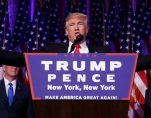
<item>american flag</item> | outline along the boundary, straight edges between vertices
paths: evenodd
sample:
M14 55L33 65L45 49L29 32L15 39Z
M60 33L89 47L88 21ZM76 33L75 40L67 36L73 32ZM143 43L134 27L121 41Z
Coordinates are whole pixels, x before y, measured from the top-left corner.
M103 4L102 6L103 1L99 2L95 2L91 0L90 3L90 9L91 7L90 12L90 19L91 17L90 22L90 29L88 37L90 40L90 41L92 44L93 45L97 44L101 46L103 45L103 32L105 29L105 24L102 23L105 21L103 10Z
M104 13L103 24L105 24L105 30L103 30L103 40L105 44L105 46L110 47L113 52L117 52L118 51L117 47L116 49L114 48L119 46L119 39L121 34L121 30L122 31L120 27L121 27L120 18L122 18L118 15L120 15L119 8L120 6L118 5L121 5L116 3L118 2L119 4L119 1L115 0L111 1L110 2L108 12L109 13Z
M146 71L139 71L141 72L136 72L135 75L135 77L132 90L130 101L130 103L128 115L129 118L143 118L144 116L144 104L145 96L145 92L147 88L147 80Z
M3 1L3 0L0 2L0 17L1 15L0 22L0 45L2 50L13 50L13 45L11 39L11 32L9 22L8 10L8 6L7 1Z
M130 51L131 48L131 44L130 46L131 42L131 38L132 32L131 34L132 23L131 25L132 21L132 9L131 4L128 3L130 3L129 0L127 1L123 1L123 3L121 5L121 9L123 9L123 15L124 13L123 18L124 16L122 23L123 21L121 28L120 26L121 31L120 40L120 52L124 53L128 53L132 51Z
M149 17L150 17L147 13L149 9L147 5L147 1L143 1L141 0L137 2L137 5L136 12L134 13L132 25L133 26L132 29L132 51L136 53L143 54L142 48L142 44L141 43L143 38L144 40L145 36L148 36L144 33L149 33L150 30L147 29L150 28L151 24L149 23L150 21ZM148 87L147 82L147 80L146 71L139 71L141 72L136 72L135 75L132 91L130 102L129 112L128 113L129 118L143 118L144 116L144 108L145 92ZM139 24L141 21L141 25Z
M33 19L31 23L30 32L28 36L29 36L28 39L28 51L42 50L45 46L47 41L48 30L46 30L46 28L43 15L38 2L36 4L35 11Z
M86 14L86 0L66 0L65 7L65 17L71 13L74 12L80 12Z
M15 48L16 48L16 51L22 51L22 52L26 51L24 47L28 37L27 37L29 33L30 29L29 30L30 26L30 23L29 25L30 19L30 15L29 2L26 0L20 0L18 9L17 14L17 16L15 22L14 30L12 40L13 43Z
M49 41L52 41L56 43L61 43L61 34L60 30L62 30L58 27L60 27L60 22L61 20L59 18L59 13L58 8L59 10L58 2L56 1L50 1L49 3L45 3L45 4L49 4L44 6L48 6L49 11L50 10L48 14L49 18L47 19L49 19L47 27L51 28L49 30L49 35L48 36L50 37ZM44 16L47 17L47 14ZM45 19L47 20L46 17Z
M16 18L14 29L12 40L14 47L17 48L16 50L17 52L19 48L21 49L20 51L25 52L23 51L26 51L24 49L24 45L27 40L30 29L30 23L29 25L30 19L30 13L29 2L26 0L20 0L19 5L19 6Z

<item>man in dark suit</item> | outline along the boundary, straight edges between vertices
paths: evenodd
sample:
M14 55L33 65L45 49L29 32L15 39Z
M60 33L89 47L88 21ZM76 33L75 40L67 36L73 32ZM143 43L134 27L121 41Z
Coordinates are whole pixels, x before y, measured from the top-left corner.
M4 77L1 81L0 79L0 117L3 118L34 118L34 114L33 109L31 96L29 88L25 85L20 82L19 81L17 78L19 71L19 67L4 65L3 64Z
M145 105L144 114L144 118L151 118L151 89L147 89L146 91L145 98Z
M108 48L103 47L103 48L92 47L86 44L86 39L85 41L88 31L88 25L87 16L83 14L79 13L72 13L66 18L65 27L65 31L67 36L69 40L68 44L56 44L52 43L48 44L47 49L48 47L47 52L60 53L75 53L77 48L76 45L79 44L80 46L79 53L93 53L98 52L105 53L110 52ZM138 60L137 65L136 71L138 71L146 69L151 68L151 56L149 55L147 56L139 56ZM60 104L65 104L64 108L67 109L74 107L76 106L75 111L77 112L78 110L76 109L80 109L79 105L83 103L82 102L74 106L74 101L72 101L68 102L68 104L69 108L67 107L66 102L67 101L64 101ZM91 117L91 113L89 112L83 111L86 109L82 109L85 117ZM76 40L78 39L79 35L83 35L82 40L81 40L77 43ZM108 106L108 108L115 109L117 108L114 108L114 104L109 104L112 106ZM91 104L91 102L90 101L86 101L87 105L84 106L87 106ZM106 114L100 112L103 111L103 109L96 114ZM126 112L126 110L121 112L120 113L123 114ZM100 109L103 108L103 105L100 105ZM119 112L114 113L117 115L120 115L119 114ZM74 46L73 50L70 48L73 46L74 44ZM58 111L59 109L61 105L58 105ZM115 117L115 116L111 115L110 117ZM51 102L50 102L46 104L51 104ZM68 110L66 110L65 112L66 114ZM110 114L114 114L113 113L110 112ZM124 117L122 116L122 115L118 117ZM95 104L94 106L97 104L94 103L92 104ZM122 100L121 103L119 104L122 104ZM73 43L75 43L76 41L76 44ZM124 108L124 103L123 106ZM108 104L107 102L106 104ZM91 111L90 109L89 111ZM92 111L94 111L93 109ZM81 112L80 114L82 114ZM61 109L60 110L61 112ZM94 118L94 115L93 116ZM124 116L125 117L126 115ZM116 116L117 117L119 116Z
M49 43L46 47L45 53L46 52L61 53L75 53L77 43L78 44L80 45L79 52L80 53L108 53L110 52L109 48L105 47L101 47L97 46L93 47L89 45L87 45L86 41L86 37L89 29L87 16L84 14L80 13L76 12L78 13L72 13L69 15L67 17L65 21L65 31L67 36L69 40L70 41L66 44L61 44ZM142 71L140 70L150 69L151 67L151 55L146 55L148 56L139 56L138 59L137 64L136 71ZM75 41L79 35L81 35L83 36L81 41L78 42ZM71 52L71 48L75 42L76 42L72 51Z
M144 114L144 118L151 118L151 87L150 89L151 85L151 81L150 81L148 81L148 86L150 87L146 90L145 97L145 101ZM150 80L151 78L151 70L148 70L147 75L148 75L148 79Z
M87 53L104 52L109 52L109 49L104 47L102 48L101 48L97 46L93 47L89 45L87 45L86 41L86 37L89 29L87 16L84 14L76 12L77 13L71 13L71 14L67 16L65 23L65 31L67 36L69 40L70 41L66 44L57 44L51 43L46 46L46 52L69 53L75 53L75 51L77 47L78 43L80 47L79 48L79 53ZM81 39L82 40L77 41L77 40L80 35L82 36ZM73 50L71 49L72 45L74 47Z

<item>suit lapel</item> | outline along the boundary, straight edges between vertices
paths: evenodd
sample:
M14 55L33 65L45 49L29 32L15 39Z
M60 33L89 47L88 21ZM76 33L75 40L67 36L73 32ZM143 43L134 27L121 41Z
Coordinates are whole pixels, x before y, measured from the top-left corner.
M88 47L89 53L95 53L95 50L91 47L93 46L87 45Z
M3 105L4 103L4 107L5 107L9 108L8 99L7 98L5 86L4 80L3 78L0 82L0 100Z
M67 53L68 52L69 42L66 44L64 44L64 50L63 48L62 53ZM91 47L93 46L91 46L87 44L87 46L90 54L91 53L95 53L95 50Z
M68 51L69 43L65 44L63 44L64 46L62 47L64 47L62 51L62 53L68 53Z
M16 103L17 99L20 98L21 92L21 86L18 80L16 82L16 87L14 99L12 106Z

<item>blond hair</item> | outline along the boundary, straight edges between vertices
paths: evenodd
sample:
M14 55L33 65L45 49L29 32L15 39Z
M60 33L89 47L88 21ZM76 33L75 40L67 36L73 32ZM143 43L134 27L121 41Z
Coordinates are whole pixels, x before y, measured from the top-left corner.
M68 22L70 19L77 18L79 17L84 19L85 24L88 25L88 19L86 15L82 13L76 12L74 13L72 13L67 16L65 20L65 27L67 27Z

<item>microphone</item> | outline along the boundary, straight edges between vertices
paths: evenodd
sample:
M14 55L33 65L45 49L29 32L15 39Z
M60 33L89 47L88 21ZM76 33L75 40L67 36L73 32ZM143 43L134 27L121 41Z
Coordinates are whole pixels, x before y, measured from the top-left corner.
M71 46L70 52L68 53L71 53L74 49L76 44L80 43L83 39L84 38L83 35L79 34L80 35L77 35L75 40L74 40L72 45Z

